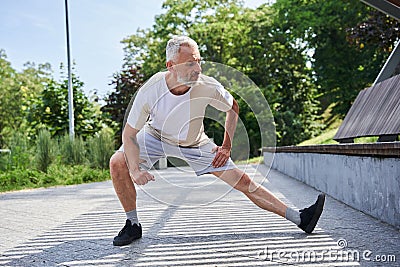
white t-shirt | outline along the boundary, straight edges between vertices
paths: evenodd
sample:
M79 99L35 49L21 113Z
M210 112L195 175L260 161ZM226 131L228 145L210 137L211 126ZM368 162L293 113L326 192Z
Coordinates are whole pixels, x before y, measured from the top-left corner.
M159 72L153 76L139 89L127 119L127 123L132 127L138 130L142 129L146 124L146 130L153 136L170 144L191 147L197 147L208 142L208 137L205 135L203 123L206 107L210 105L221 111L225 112L231 109L233 102L233 97L220 83L213 78L201 74L199 78L185 94L181 95L175 95L171 93L167 86L165 78L167 72Z

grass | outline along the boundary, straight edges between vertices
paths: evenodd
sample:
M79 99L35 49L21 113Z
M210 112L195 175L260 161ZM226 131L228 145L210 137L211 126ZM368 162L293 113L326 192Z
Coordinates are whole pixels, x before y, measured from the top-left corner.
M332 144L338 144L340 143L334 140L333 139L343 121L337 116L333 116L331 112L334 105L335 104L331 104L325 111L322 115L322 124L327 125L323 133L318 136L302 142L297 145L300 146L315 145ZM375 143L378 139L378 137L361 137L354 139L354 143Z
M337 144L338 142L334 140L333 139L336 133L342 122L342 120L337 116L333 116L332 113L332 109L334 106L334 104L331 104L324 112L322 115L322 119L321 123L324 125L327 125L325 129L320 135L305 141L304 141L297 145L300 146L313 145L322 144Z
M334 140L333 139L338 129L339 128L334 128L336 129L330 129L324 132L320 135L311 139L301 142L298 146L316 145L319 144L338 144L338 142Z
M256 164L263 163L263 156L258 156L260 157L256 157L245 160L241 160L235 161L235 164L239 164L237 165L244 164Z
M300 146L317 145L330 144L338 144L340 143L332 139L335 135L340 125L336 128L327 130L320 135L314 138L304 141L297 145ZM356 138L354 139L354 143L364 144L367 143L375 143L378 139L379 138L374 136L372 137L364 137Z

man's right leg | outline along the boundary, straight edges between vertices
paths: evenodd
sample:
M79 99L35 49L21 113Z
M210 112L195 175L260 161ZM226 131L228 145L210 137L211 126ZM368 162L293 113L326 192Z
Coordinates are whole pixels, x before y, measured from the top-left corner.
M141 225L137 222L136 207L136 190L133 182L129 174L125 159L124 152L118 151L110 158L110 173L115 191L124 210L127 215L127 219L124 227L114 239L113 244L117 246L128 245L134 240L139 238L142 236L142 232Z
M124 208L125 212L130 212L128 211L136 210L136 190L132 180L129 174L125 159L124 152L118 151L110 158L110 173L115 191L123 208Z

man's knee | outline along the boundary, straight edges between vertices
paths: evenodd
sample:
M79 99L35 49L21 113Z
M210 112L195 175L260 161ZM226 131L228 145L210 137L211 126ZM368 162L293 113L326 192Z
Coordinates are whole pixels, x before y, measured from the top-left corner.
M110 167L110 171L112 175L118 173L127 171L127 167L125 159L123 152L117 152L113 154L113 155L110 159L109 165Z
M234 186L234 188L242 192L246 192L249 191L250 186L252 182L252 181L249 176L245 173L243 173L240 178Z

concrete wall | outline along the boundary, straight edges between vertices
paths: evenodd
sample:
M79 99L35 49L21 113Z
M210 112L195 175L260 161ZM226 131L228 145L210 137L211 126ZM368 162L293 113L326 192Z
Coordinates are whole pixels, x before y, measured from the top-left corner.
M388 223L400 229L400 158L382 158L326 154L304 153L275 153L272 164L272 168L301 181L349 205L380 220ZM268 162L272 157L272 153L264 152L264 157ZM266 162L267 166L271 163Z

